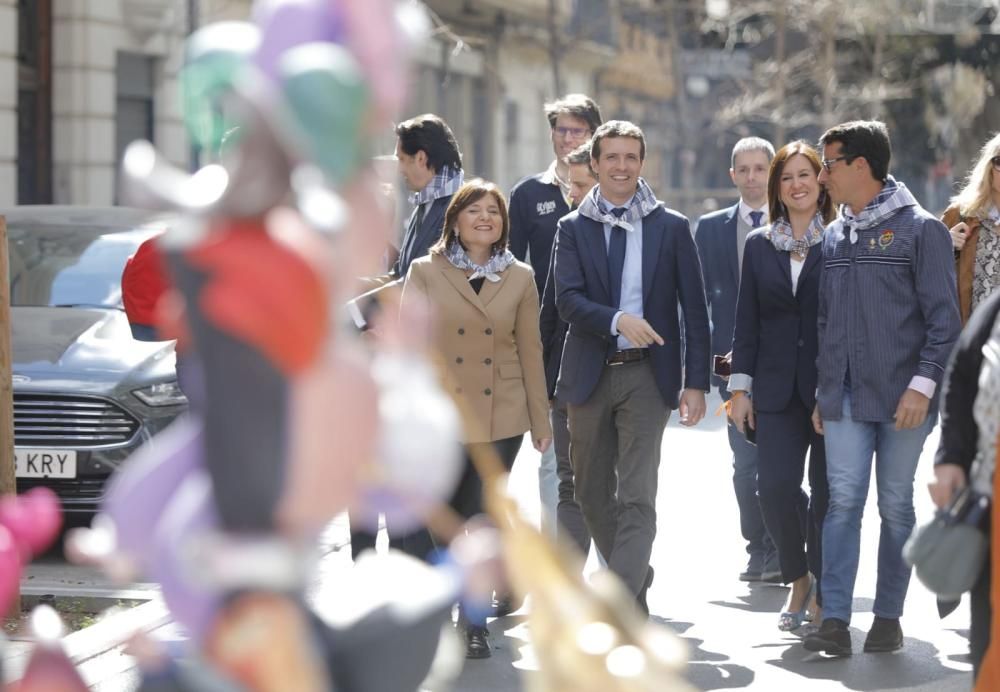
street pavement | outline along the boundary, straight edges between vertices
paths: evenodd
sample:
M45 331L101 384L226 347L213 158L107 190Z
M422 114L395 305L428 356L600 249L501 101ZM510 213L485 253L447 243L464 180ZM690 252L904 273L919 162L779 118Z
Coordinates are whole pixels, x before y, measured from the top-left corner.
M740 583L736 577L747 563L731 481L731 461L723 419L712 414L720 402L715 394L709 398L709 416L695 429L682 428L672 419L663 440L657 509L658 533L651 558L657 575L648 595L652 618L676 634L688 648L690 659L685 678L697 689L798 690L876 690L948 692L971 689L971 667L967 657L968 601L944 621L938 617L933 596L914 579L911 583L903 622L905 649L892 654L863 654L860 649L872 617L878 535L878 514L873 491L866 511L852 625L855 656L835 660L804 651L798 634L779 632L776 618L788 592L786 587ZM495 653L489 660L467 661L453 687L431 684L427 689L463 692L518 691L536 668L524 611L489 623ZM81 669L91 688L103 692L121 692L135 689L137 678L132 659L117 648L83 662ZM334 521L324 537L324 555L314 586L313 598L337 597L338 573L351 568L346 518ZM510 486L528 516L538 518L537 453L525 443L511 475ZM932 476L932 461L938 438L936 430L927 441L919 468L916 493L918 521L927 519L933 512L924 486ZM180 642L184 635L169 623L154 630L159 637ZM598 567L592 553L587 570Z

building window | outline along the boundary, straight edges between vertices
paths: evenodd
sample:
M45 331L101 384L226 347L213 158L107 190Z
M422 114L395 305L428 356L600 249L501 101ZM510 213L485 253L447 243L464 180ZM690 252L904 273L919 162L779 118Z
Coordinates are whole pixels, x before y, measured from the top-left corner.
M17 84L17 201L22 204L52 202L51 165L51 0L18 0Z
M153 142L154 133L154 57L118 51L116 65L115 160L120 162L126 148L131 142L141 139Z

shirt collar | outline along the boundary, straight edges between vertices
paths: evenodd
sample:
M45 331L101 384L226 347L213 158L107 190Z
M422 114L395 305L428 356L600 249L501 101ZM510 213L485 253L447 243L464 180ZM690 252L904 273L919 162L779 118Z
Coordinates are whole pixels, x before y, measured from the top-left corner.
M613 204L601 195L599 195L599 207L606 213L610 213L612 209L620 207L629 208L635 199L635 195L629 198L624 204L620 205Z
M739 202L738 211L740 218L747 224L751 226L753 225L750 215L750 211L759 211L763 212L762 223L767 223L768 217L768 205L766 202L762 207L758 208L751 207L741 198Z

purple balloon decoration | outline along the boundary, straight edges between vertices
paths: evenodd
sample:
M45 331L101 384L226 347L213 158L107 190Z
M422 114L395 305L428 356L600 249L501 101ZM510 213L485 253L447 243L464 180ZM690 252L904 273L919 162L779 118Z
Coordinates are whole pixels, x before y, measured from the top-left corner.
M344 34L344 25L335 3L325 0L265 0L254 5L253 20L261 29L261 42L254 57L254 65L274 83L280 82L279 62L282 56L287 50L306 43L319 42L339 43Z
M117 548L139 562L144 569L148 565L149 540L176 491L195 470L203 467L203 443L201 422L185 416L158 435L154 444L147 444L129 458L126 465L113 476L101 510L115 523Z
M192 540L218 528L219 522L214 506L211 479L206 471L199 469L191 473L177 489L151 537L150 556L150 576L160 584L164 600L175 620L184 627L195 641L200 643L208 632L221 602L221 596L209 586L196 583L192 576L189 547Z

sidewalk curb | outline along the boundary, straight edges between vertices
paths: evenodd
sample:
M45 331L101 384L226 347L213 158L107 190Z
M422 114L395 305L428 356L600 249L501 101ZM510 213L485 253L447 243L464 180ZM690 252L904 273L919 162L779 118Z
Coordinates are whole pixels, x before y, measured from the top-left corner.
M146 590L139 592L128 589L117 590L84 588L74 591L65 587L32 584L30 588L25 588L23 592L32 594L53 593L63 596L99 597L130 599L141 598L149 602L105 617L95 624L65 636L62 640L62 646L73 663L78 665L120 646L136 631L149 632L171 622L170 614L158 590ZM22 677L34 646L33 642L25 640L8 640L5 645L2 656L3 678L9 683Z

